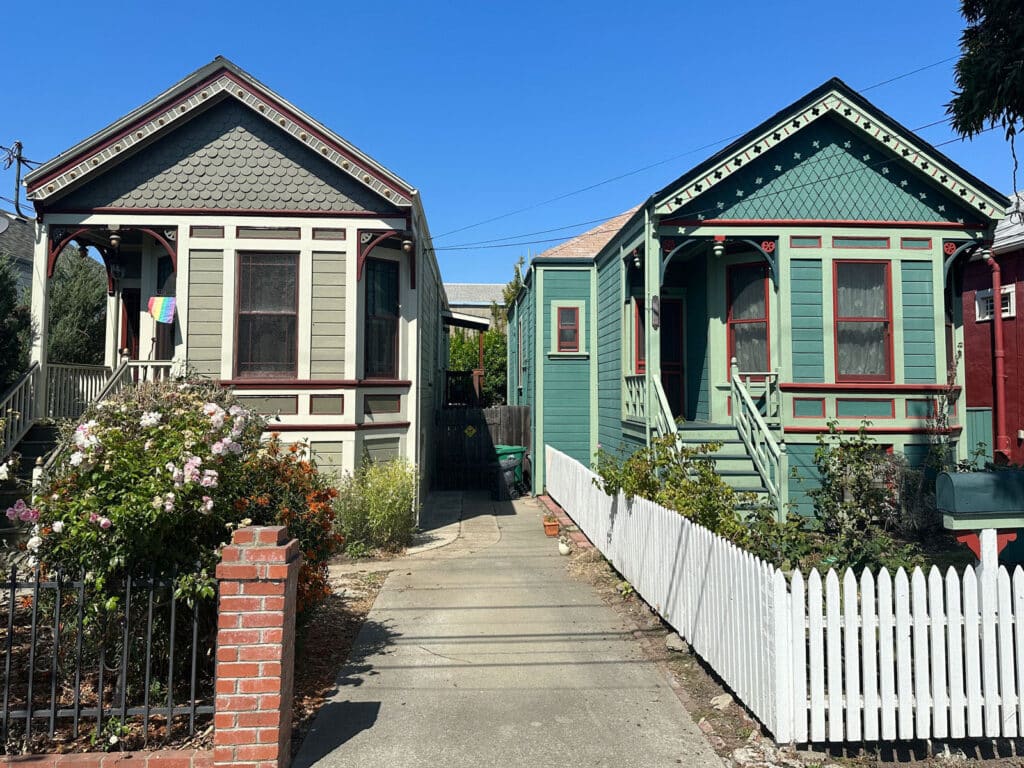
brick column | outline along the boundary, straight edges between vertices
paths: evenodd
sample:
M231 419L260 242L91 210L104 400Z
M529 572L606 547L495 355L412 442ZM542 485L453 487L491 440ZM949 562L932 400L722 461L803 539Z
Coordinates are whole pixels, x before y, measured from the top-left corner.
M288 768L290 757L297 575L301 564L298 540L289 540L285 527L247 527L235 532L216 570L219 587L214 748L214 765L250 768Z

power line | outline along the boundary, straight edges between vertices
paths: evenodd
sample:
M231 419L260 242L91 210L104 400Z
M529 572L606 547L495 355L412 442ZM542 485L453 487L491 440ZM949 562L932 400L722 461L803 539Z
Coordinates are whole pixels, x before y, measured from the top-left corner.
M549 199L445 232L434 236L435 240L454 234L513 216L586 192L687 156L725 143L738 138L744 134L735 134L647 165L559 195ZM862 93L886 85L956 59L958 56L952 56L895 76L868 86L855 92Z
M547 239L533 240L496 244L472 244L434 247L434 251L452 251L493 249L558 242L562 242L567 238L549 238ZM845 172L806 182L802 184L752 195L746 199L747 202L761 200L853 174L861 172L864 166ZM868 168L876 168L890 163L899 162L899 158L888 158L867 165ZM619 228L595 229L592 234L618 233ZM710 207L689 211L687 215L695 215L717 210ZM931 146L938 148L962 140L958 137ZM1000 126L992 126L981 131L986 132Z

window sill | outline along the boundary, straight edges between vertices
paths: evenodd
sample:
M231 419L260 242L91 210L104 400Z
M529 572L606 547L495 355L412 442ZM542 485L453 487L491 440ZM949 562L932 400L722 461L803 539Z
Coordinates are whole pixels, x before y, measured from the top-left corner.
M547 357L550 359L588 359L590 354L585 351L581 352L548 352Z

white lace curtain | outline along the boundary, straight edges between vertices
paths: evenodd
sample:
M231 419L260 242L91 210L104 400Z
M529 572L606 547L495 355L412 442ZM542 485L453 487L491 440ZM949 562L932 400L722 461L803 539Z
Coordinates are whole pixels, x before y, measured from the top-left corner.
M888 338L889 332L888 289L885 263L846 263L837 265L836 277L837 351L838 372L839 376L851 376L889 378Z

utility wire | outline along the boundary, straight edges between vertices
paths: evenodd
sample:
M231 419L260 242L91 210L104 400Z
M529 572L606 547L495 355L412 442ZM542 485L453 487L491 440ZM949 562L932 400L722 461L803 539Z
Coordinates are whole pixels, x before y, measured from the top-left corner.
M735 134L647 165L559 195L540 202L511 211L471 224L447 231L432 238L436 240L467 230L523 213L597 188L643 172L692 154L717 146L738 138L744 134ZM878 88L956 59L958 56L951 56L865 87L856 92L861 93Z
M802 184L775 190L765 191L760 194L751 195L746 201L756 201L812 186L816 184L861 172L865 167L872 168L880 167L887 164L899 162L899 158L887 158L864 166L841 173L809 181ZM550 238L546 239L531 240L497 244L473 244L450 246L439 246L434 248L435 252L444 251L479 250L504 248L540 244L563 242L567 238ZM619 231L619 228L595 229L591 234L613 234ZM710 212L717 209L709 207L688 212L688 216ZM958 137L933 145L935 148L963 140ZM978 133L990 131L999 126L993 126Z

